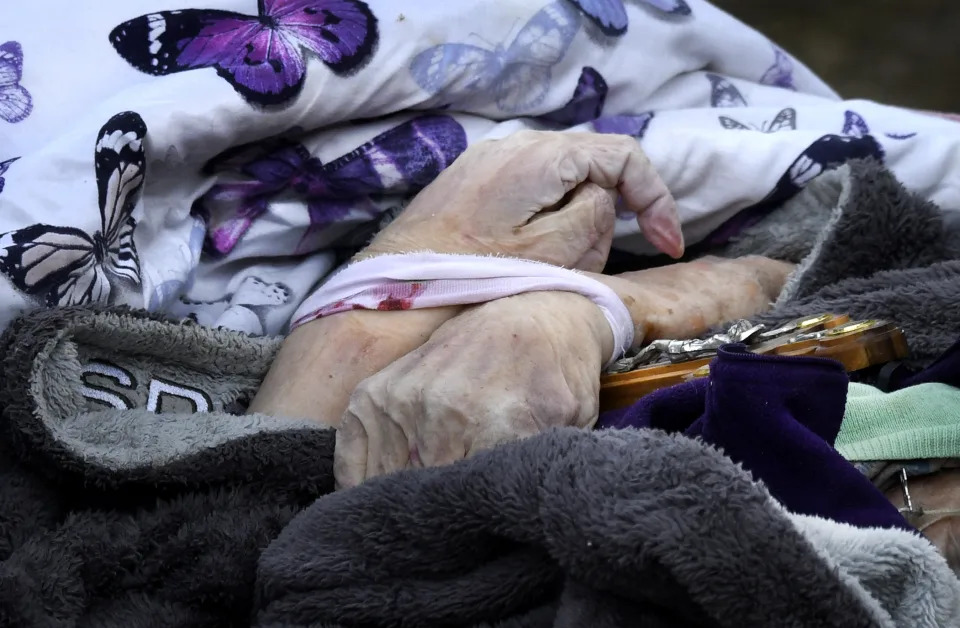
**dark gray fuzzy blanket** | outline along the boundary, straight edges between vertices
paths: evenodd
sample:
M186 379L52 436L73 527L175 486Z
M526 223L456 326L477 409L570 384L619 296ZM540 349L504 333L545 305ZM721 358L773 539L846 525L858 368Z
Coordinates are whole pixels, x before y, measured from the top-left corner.
M135 312L100 313L78 309L38 312L13 324L0 340L3 369L0 404L0 627L66 626L148 627L249 625L257 556L298 511L333 489L332 462L333 432L262 417L237 417L223 411L255 390L279 343L188 325L169 324ZM192 414L191 400L170 393L177 381L208 396L209 412ZM149 412L151 392L161 391L153 397L162 412Z
M499 448L449 467L398 473L324 498L293 520L260 559L257 626L437 626L566 627L703 626L760 627L950 626L960 621L960 600L956 578L926 540L902 531L858 529L815 518L790 515L723 454L698 441L653 430L588 432L567 428Z
M905 331L912 353L912 363L920 367L931 362L960 338L960 226L947 218L957 213L946 212L906 190L879 162L862 159L821 175L799 194L716 253L728 256L760 254L800 264L772 311L757 320L774 325L797 317L827 312L848 313L857 318L882 318L899 324Z
M865 530L787 513L721 453L692 440L651 431L603 435L571 430L548 433L450 467L398 474L332 495L333 433L310 424L240 413L274 357L278 341L160 320L138 312L66 309L33 313L10 327L0 341L3 373L0 400L0 626L160 627L165 626L561 626L951 626L960 624L960 585L934 547L918 536L895 530Z

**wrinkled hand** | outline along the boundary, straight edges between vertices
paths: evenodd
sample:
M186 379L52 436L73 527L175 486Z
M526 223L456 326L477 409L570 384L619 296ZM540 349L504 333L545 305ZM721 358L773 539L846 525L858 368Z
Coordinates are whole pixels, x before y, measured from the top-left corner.
M339 488L351 487L369 478L412 466L432 466L453 462L505 441L536 434L549 426L591 426L598 414L599 372L612 351L612 333L599 308L584 297L566 292L541 292L514 296L475 307L442 325L426 343L360 384L353 394L336 436L335 473Z
M608 255L616 220L614 205L618 189L625 206L635 211L647 237L665 252L679 257L684 248L674 201L634 139L627 136L522 132L501 140L482 142L472 146L411 201L410 205L356 258L428 250L445 253L506 254L589 271L601 271ZM285 342L248 410L276 415L309 418L328 425L338 425L351 391L364 379L422 344L443 322L458 314L460 307L450 307L391 312L355 311L317 320L297 328Z
M603 267L611 245L615 222L615 203L618 191L626 208L637 213L638 222L647 239L661 251L678 258L684 249L674 200L634 138L617 135L523 131L499 140L488 140L473 145L413 199L408 207L357 257L425 250L447 253L500 254L533 259L565 267L599 272Z
M562 292L537 292L517 296L476 307L442 325L425 344L362 382L354 392L337 434L335 473L340 487L352 486L370 477L411 466L449 463L504 441L532 435L552 426L592 426L597 418L600 371L612 350L612 333L600 310L583 296ZM780 291L793 265L760 257L733 259L710 258L612 277L596 276L616 291L628 305L640 339L693 337L724 322L765 311Z

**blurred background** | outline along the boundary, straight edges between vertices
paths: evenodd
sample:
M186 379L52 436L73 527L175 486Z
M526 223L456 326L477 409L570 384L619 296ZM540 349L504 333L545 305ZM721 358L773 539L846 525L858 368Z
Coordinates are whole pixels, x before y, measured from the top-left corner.
M947 0L806 0L792 4L781 0L713 0L714 4L762 32L801 60L845 98L866 98L889 104L960 113L960 2Z

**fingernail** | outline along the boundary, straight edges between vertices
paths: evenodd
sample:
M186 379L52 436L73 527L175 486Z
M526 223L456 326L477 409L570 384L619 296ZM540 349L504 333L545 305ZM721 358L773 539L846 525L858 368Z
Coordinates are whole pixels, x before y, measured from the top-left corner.
M680 226L675 217L671 214L652 216L645 220L642 229L645 236L658 250L676 259L683 256L685 248L684 240Z

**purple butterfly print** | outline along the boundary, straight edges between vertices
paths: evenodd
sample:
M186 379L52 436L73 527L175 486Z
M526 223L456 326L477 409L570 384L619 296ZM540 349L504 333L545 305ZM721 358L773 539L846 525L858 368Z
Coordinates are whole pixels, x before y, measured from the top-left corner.
M643 137L650 123L654 116L654 112L647 112L637 115L626 115L608 116L597 119L593 123L594 130L599 133L618 134L629 135L638 139Z
M658 10L666 14L686 16L693 14L691 9L685 0L642 0L645 4Z
M603 34L610 36L618 36L624 34L628 28L628 18L624 4L624 0L570 0L576 7L596 25ZM685 0L642 0L643 4L653 8L664 14L679 16L689 16L692 12L689 6Z
M20 158L18 157L14 157L4 161L0 161L0 192L4 190L5 181L2 175L6 173L10 166L12 164Z
M208 236L205 248L213 253L226 254L232 250L257 218L267 211L268 204L271 198L289 189L298 189L304 186L302 180L311 168L323 168L318 160L313 160L306 148L299 144L267 140L268 150L237 166L237 170L250 180L216 184L195 204L194 212L204 216L208 223ZM222 170L230 167L237 157L231 149L210 161L213 168Z
M565 127L576 126L596 119L601 116L608 90L608 85L600 73L592 67L587 66L583 68L573 95L570 100L564 107L537 117L537 120Z
M264 106L283 104L300 94L305 80L306 64L304 49L316 56L337 74L347 74L357 69L369 59L378 39L377 20L365 3L359 0L258 0L258 14L253 16L222 10L190 9L163 11L134 18L115 27L110 34L110 40L117 52L131 65L142 72L159 76L203 68L213 68L249 103Z
M706 75L711 84L711 106L715 108L747 106L747 102L733 83L725 77L716 74L708 73Z
M431 108L436 109L441 106L456 105L471 101L475 103L495 103L500 110L515 115L528 115L543 102L551 88L553 68L563 59L581 26L580 15L563 0L557 0L536 12L519 30L514 38L489 47L455 42L431 46L415 55L408 66L411 76L423 90L432 96Z
M884 133L885 136L891 139L898 140L904 140L909 139L917 135L916 131L911 133Z
M862 116L855 112L848 110L844 112L844 122L842 134L856 137L863 137L870 134L870 130L866 122ZM890 139L901 140L909 139L917 135L917 132L903 134L889 133L883 134Z
M383 133L349 153L327 164L310 155L306 148L298 144L288 144L243 165L239 172L252 180L214 185L199 201L199 211L208 215L208 249L220 254L227 254L232 250L257 218L266 211L270 200L281 193L290 192L307 200L310 223L305 238L347 216L372 196L384 194L408 194L418 191L429 183L467 148L467 138L462 126L447 115L424 115L401 124Z
M789 56L780 48L773 46L775 59L773 65L765 71L760 80L761 84L773 86L796 91L793 76L793 63Z
M10 123L21 122L29 116L33 108L32 96L20 83L22 77L23 55L21 45L15 41L8 41L0 46L0 118Z
M856 137L862 137L869 134L870 130L862 116L852 111L848 110L844 114L844 123L842 131L843 135L848 135Z

